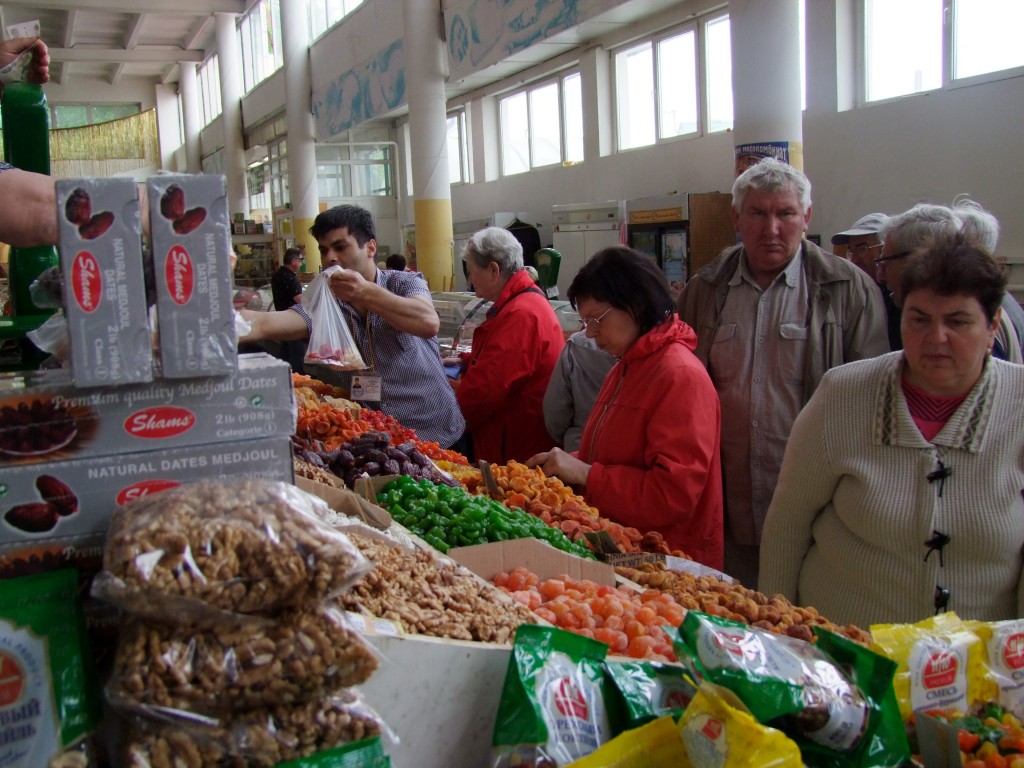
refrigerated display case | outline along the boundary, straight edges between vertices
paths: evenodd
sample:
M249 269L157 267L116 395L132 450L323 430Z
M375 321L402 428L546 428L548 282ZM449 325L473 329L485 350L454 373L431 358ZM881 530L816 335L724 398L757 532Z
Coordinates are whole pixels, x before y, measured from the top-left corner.
M600 202L552 206L553 248L562 256L557 284L558 296L564 297L575 275L592 255L603 248L620 244L621 228L624 221L624 206L621 200Z

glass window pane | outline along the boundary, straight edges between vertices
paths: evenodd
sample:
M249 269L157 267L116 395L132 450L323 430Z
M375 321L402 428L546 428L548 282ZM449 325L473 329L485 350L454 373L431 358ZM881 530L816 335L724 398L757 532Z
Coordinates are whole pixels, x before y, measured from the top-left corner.
M91 123L102 123L118 119L138 113L139 109L138 105L114 104L109 105L92 105Z
M943 11L942 0L865 0L866 101L875 101L940 88L942 84Z
M565 131L565 160L573 162L581 162L584 158L583 109L581 78L580 73L575 73L564 78L562 82Z
M54 124L53 128L64 128L84 126L88 124L88 109L87 105L65 104L67 105L55 105L53 109Z
M1024 3L1019 0L961 0L955 5L953 38L954 42L954 78L964 78L980 74L1024 66L1024 48L1020 44L1019 35L1024 26Z
M651 43L647 42L618 53L615 58L618 141L619 150L655 144L655 122L653 52Z
M659 136L664 138L694 133L698 130L698 111L696 59L696 32L692 30L662 41L658 45Z
M530 113L530 130L532 161L531 167L536 167L560 163L562 159L561 146L561 118L557 82L534 89L529 92Z
M447 150L449 183L460 183L464 181L462 173L460 130L460 120L462 113L447 116Z
M707 129L710 133L732 129L733 124L733 101L731 67L732 60L731 55L730 20L727 15L707 23L705 30L708 114Z
M529 171L529 147L527 97L525 92L500 100L500 117L502 156L502 172L507 175Z

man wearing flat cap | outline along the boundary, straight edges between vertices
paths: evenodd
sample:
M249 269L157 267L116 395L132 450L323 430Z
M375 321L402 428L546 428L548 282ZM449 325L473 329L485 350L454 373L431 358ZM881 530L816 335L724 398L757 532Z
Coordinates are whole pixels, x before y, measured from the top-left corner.
M880 255L883 243L880 233L889 218L886 214L877 212L868 214L857 220L849 229L835 234L831 239L832 245L846 245L846 258L867 274L879 285L886 310L888 339L892 350L902 349L902 342L900 332L900 310L893 302L891 292L884 283L878 284L876 278L877 268L873 260Z

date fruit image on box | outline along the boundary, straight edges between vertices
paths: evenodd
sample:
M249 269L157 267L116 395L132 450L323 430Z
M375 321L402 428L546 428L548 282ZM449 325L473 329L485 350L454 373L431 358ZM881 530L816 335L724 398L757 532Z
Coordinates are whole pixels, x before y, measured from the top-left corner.
M229 374L235 369L237 355L232 302L232 283L230 271L230 223L227 211L226 181L223 175L162 175L148 179L153 264L157 293L157 321L162 375L167 379Z

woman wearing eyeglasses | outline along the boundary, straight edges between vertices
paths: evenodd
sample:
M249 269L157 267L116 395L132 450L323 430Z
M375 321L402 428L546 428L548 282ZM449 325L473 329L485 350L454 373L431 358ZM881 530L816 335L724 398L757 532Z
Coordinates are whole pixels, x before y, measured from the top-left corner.
M915 622L942 610L954 610L963 619L998 620L1024 616L1024 593L1021 582L1024 538L1024 368L990 356L1008 278L988 252L959 235L943 239L906 257L901 268L903 350L830 370L795 422L762 534L760 584L765 593L779 592L801 605L813 605L833 621L860 625Z
M582 489L586 500L606 517L624 525L661 533L670 548L683 551L695 560L720 570L723 556L723 504L720 462L720 402L709 375L693 353L697 334L676 317L664 275L651 260L627 247L610 247L599 252L580 269L567 292L588 334L600 348L619 359L606 378L584 428L579 450L571 453L556 448L532 457L527 463Z
M522 246L508 230L492 226L474 233L466 246L465 259L469 279L478 297L493 301L486 320L474 331L471 352L463 355L463 371L456 389L456 396L473 442L474 457L501 464L513 460L524 461L538 451L548 449L553 443L545 427L542 403L548 381L565 341L561 326L546 297L523 267Z

